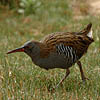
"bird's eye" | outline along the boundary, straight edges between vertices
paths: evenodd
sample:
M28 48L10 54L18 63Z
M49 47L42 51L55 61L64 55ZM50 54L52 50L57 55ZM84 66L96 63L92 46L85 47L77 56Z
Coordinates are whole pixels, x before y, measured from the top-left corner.
M23 47L26 49L27 49L30 47L28 46Z

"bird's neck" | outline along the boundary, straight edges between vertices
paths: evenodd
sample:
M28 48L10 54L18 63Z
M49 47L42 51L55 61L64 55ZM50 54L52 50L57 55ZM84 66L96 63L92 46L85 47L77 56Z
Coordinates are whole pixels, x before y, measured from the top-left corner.
M35 49L34 54L30 55L30 56L32 59L34 63L36 60L42 59L41 58L46 56L48 50L46 45L41 42L35 41L34 41L37 46L36 51Z

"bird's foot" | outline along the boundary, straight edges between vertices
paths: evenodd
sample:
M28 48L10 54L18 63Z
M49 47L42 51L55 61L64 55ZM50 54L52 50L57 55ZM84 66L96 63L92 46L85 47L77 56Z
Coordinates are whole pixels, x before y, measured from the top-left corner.
M83 83L83 84L87 82L85 81L90 79L86 77L85 77L82 79Z
M50 87L49 86L48 91L54 93L59 86L63 87L62 81L61 83L59 83L54 87Z
M56 89L57 88L51 85L50 84L47 88L48 91L52 93L54 93Z
M82 84L86 84L86 80L88 80L90 79L85 77L81 80L83 81L79 83L79 85Z
M82 80L83 81L89 80L89 78L85 77L83 77Z

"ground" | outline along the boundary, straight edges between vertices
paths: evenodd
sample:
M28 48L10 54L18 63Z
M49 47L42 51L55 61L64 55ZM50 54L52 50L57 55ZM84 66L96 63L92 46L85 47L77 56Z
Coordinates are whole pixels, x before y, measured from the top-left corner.
M57 0L60 2L55 2L55 3L48 0L47 0L48 8L48 9L43 10L44 13L41 14L42 10L41 12L31 15L25 16L27 15L21 15L16 12L13 10L8 10L8 9L4 7L0 7L0 100L54 100L99 100L100 98L100 32L99 34L100 29L100 25L99 20L100 20L99 13L97 13L94 7L95 7L97 0L94 1L90 0L89 1L88 3L83 0L73 0L74 2L70 0L69 1L69 3L64 2L67 0ZM92 21L93 27L92 26L93 31L93 35L95 42L91 44L87 53L81 60L84 72L87 78L89 78L90 79L85 82L87 83L82 83L82 81L80 75L79 69L76 64L70 68L71 73L70 74L67 79L63 82L63 85L58 87L55 91L55 92L48 91L48 88L49 89L56 85L65 74L65 70L61 69L54 69L47 71L38 67L38 66L34 65L29 57L23 53L19 53L8 55L5 53L8 51L15 48L20 46L29 40L41 40L44 36L53 32L62 31L79 31L85 27L85 26ZM68 4L70 8L66 8L66 4ZM96 4L99 4L99 0L98 3ZM95 12L95 17L94 15Z

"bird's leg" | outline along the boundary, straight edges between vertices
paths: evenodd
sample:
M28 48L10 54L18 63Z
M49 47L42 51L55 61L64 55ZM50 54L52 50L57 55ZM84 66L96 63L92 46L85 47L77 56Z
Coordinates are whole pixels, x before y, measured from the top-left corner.
M54 91L61 83L62 85L62 83L66 78L69 74L70 72L70 70L68 69L66 69L66 73L64 77L56 86L57 87L55 87L48 91Z
M79 67L81 73L81 77L84 82L86 79L89 79L87 78L86 78L83 71L82 66L80 61L77 62L77 63Z
M66 73L62 80L58 83L56 87L58 87L61 83L62 85L62 83L66 78L69 74L70 72L70 70L68 69L66 69Z

